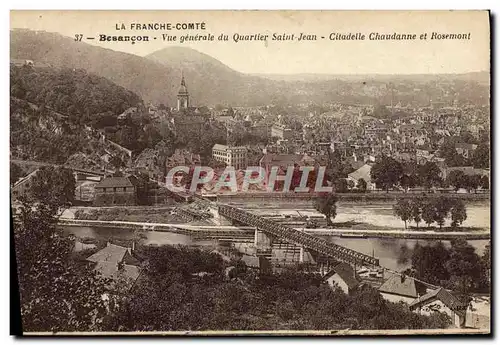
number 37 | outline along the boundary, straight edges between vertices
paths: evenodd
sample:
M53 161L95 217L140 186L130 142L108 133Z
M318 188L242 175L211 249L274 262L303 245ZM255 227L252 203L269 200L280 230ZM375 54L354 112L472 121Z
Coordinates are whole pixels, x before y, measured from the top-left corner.
M73 40L78 42L82 41L83 35L84 34L75 34L75 39Z

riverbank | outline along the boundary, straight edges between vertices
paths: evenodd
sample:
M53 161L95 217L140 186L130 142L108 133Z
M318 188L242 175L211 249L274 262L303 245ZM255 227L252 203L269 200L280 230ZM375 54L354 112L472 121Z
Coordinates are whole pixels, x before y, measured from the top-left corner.
M91 220L60 219L57 225L64 226L89 227L107 227L128 230L157 231L213 238L242 237L254 236L254 228L250 227L244 227L213 225L197 225L164 223L142 222L113 221ZM311 229L295 228L310 234L321 236L353 237L360 238L393 238L416 239L447 240L458 238L462 238L468 240L485 240L490 239L490 232L459 232L455 231L449 232L424 231L404 230L357 230L335 229Z

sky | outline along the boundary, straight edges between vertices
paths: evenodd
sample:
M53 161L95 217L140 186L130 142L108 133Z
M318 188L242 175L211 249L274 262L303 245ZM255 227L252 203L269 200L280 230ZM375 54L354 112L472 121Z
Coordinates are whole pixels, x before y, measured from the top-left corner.
M418 74L463 73L481 71L489 71L490 55L489 17L486 11L304 11L143 11L11 11L9 27L55 32L71 37L82 33L84 42L115 50L143 56L166 47L176 46L189 47L212 56L228 66L243 73L282 74L320 73L325 74ZM130 29L131 23L205 23L206 30L180 31L176 30L140 31ZM100 34L109 35L150 35L150 41L133 44L129 42L98 42ZM216 39L211 42L168 42L162 40L162 34L181 36L186 35L213 34ZM391 41L367 40L370 33L390 34L395 33L415 33L418 39L410 41ZM270 41L272 34L295 34L296 39L301 33L317 36L317 41ZM445 34L452 33L470 35L470 40L430 40L432 32ZM258 34L269 35L268 41L236 42L232 40L234 34L245 35ZM332 41L328 38L331 33L352 34L360 33L366 36L365 40ZM216 40L220 34L226 34L230 37L228 42ZM427 32L427 40L421 40L419 36ZM116 30L121 24L125 24L126 30ZM92 36L97 37L92 41L85 39Z

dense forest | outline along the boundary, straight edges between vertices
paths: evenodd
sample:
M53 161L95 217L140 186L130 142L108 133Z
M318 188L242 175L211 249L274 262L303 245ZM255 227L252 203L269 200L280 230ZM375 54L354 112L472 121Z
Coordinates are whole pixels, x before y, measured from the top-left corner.
M106 134L106 138L138 153L147 147L152 147L161 140L161 136L144 113L142 101L137 95L103 78L90 74L83 70L23 67L11 66L11 153L15 158L64 163L70 156L80 152L86 154L104 153L103 144L99 142L98 130ZM132 107L137 108L136 116L119 122L118 115Z
M81 69L63 69L22 67L10 66L11 96L29 101L42 107L46 107L67 115L76 120L106 112L111 112L118 115L130 107L140 105L142 101L139 96L119 86L104 78L90 74Z
M409 311L404 305L386 302L375 288L367 286L359 288L353 295L345 295L340 288L333 289L325 283L319 275L303 271L300 266L289 268L280 273L258 273L247 268L242 261L232 262L235 267L228 278L224 275L226 265L217 254L189 248L164 246L145 248L139 253L145 261L145 271L126 301L108 327L115 330L129 331L164 330L303 330L348 329L400 329L445 328L449 321L446 315L438 313L429 317L421 316Z
M16 253L18 268L21 309L24 331L157 331L180 330L290 330L391 329L447 328L451 322L447 315L437 312L430 316L422 316L408 310L406 305L387 302L372 286L361 287L351 295L346 295L339 288L333 289L324 282L319 275L306 272L299 265L279 273L260 273L250 269L240 259L226 264L218 254L203 249L171 246L153 247L137 246L135 256L140 259L143 271L131 290L120 292L119 303L109 303L102 298L109 281L99 275L85 259L98 248L76 254L72 249L72 239L65 236L55 227L57 208L44 203L32 204L26 203L20 209L20 220L15 229Z

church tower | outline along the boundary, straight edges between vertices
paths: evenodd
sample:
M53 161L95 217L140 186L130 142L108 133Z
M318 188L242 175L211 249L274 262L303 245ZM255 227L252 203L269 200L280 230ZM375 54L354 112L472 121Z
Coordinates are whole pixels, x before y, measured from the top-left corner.
M182 73L181 84L181 85L178 92L177 99L177 110L179 111L182 109L187 109L189 106L189 94L186 87L185 82L184 76Z

